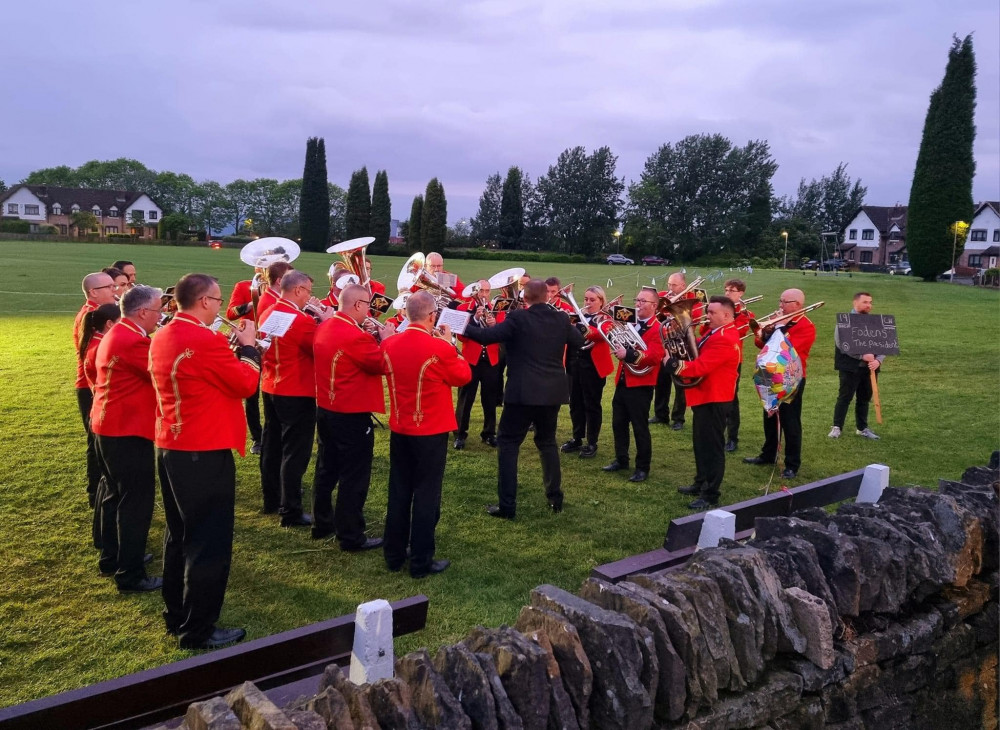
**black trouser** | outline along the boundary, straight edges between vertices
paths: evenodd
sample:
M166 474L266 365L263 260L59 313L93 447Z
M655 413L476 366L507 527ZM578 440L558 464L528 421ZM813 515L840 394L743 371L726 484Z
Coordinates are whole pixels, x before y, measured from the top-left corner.
M636 470L650 471L652 448L648 420L649 405L653 397L654 386L642 386L626 387L624 372L616 386L612 402L612 429L614 437L616 459L623 468L629 465L630 426L636 442L636 455L635 464Z
M769 417L765 410L763 420L765 440L759 457L766 462L775 462L777 455L779 436L779 419L781 431L785 438L785 455L784 464L785 468L797 472L801 465L802 428L801 421L802 401L806 384L806 379L802 378L798 391L791 402L780 403L777 415Z
M284 396L262 393L265 416L260 464L264 511L268 513L277 509L283 520L300 518L302 514L302 478L308 466L312 451L315 430L316 414L315 399L310 397Z
M603 418L602 399L607 378L599 377L590 355L587 354L579 358L572 371L569 411L573 427L573 439L582 442L585 438L588 444L596 446L599 438Z
M167 630L179 636L182 646L198 645L209 637L220 614L230 570L233 537L235 492L235 466L232 453L229 449L197 452L158 449L157 454L166 525L164 540L163 581L164 617Z
M99 566L103 573L114 573L115 583L122 588L133 586L147 576L143 560L152 517L155 494L155 459L153 442L145 438L130 436L117 437L97 435L97 440L100 454L107 472L107 484L104 497L100 506L102 547Z
M440 516L442 485L448 447L448 432L429 436L409 436L393 432L390 435L390 466L387 509L383 549L385 562L390 569L398 569L405 562L407 546L410 550L410 573L415 574L426 573L433 559L435 551L435 528Z
M870 371L867 367L863 370L845 371L838 371L840 385L834 412L833 425L838 427L843 428L851 400L855 398L855 418L857 430L864 431L868 426L868 419L869 407L873 394Z
M90 415L93 403L93 392L88 388L77 388L76 393L78 405L87 438L86 449L87 485L86 489L89 503L92 509L97 504L96 497L99 483L103 475L95 437L90 428Z
M684 390L673 383L669 369L664 367L659 370L653 404L655 416L662 422L671 421L684 424L685 418L686 401ZM670 395L672 386L675 392L673 408L669 408Z
M500 368L491 364L485 355L471 368L472 378L467 384L459 388L456 407L456 419L458 423L456 434L457 438L466 439L472 410L480 384L482 389L481 398L483 413L483 426L480 436L485 439L496 434L496 411L500 396Z
M258 379L258 387L254 394L244 400L248 428L252 441L256 443L260 443L262 439L262 431L259 399L260 401L260 379Z
M713 504L719 502L720 488L725 472L725 434L726 418L731 404L714 402L692 407L692 434L694 455L696 468L695 485L701 488L700 497Z
M498 438L498 501L501 512L512 517L516 514L516 495L517 491L519 451L531 425L535 425L534 442L539 452L543 482L547 499L551 505L562 506L563 494L561 487L561 468L556 440L556 433L559 405L527 405L506 403L500 419Z
M374 431L371 413L338 413L319 407L317 411L318 444L313 496L313 531L319 533L336 533L342 547L353 548L361 546L366 540L366 524L363 512L369 489L373 457ZM338 487L336 507L332 507L332 493Z
M737 377L733 400L731 402L726 418L726 428L728 435L728 440L736 443L739 439L739 430L741 423L739 401L738 395L742 364L741 362L737 369Z

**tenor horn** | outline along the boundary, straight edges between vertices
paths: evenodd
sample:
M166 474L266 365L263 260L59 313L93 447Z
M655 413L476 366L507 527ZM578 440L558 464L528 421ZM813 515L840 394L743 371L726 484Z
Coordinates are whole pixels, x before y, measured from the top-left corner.
M647 345L634 329L625 324L616 322L606 308L592 316L592 324L598 331L613 351L619 347L628 348L638 351L643 351L647 350ZM572 294L572 285L568 285L565 298L573 308L579 318L586 324L585 315L576 302ZM625 368L634 375L641 376L649 373L653 366L638 367L629 363L623 363ZM561 296L564 290L559 290ZM621 296L615 299L620 300Z

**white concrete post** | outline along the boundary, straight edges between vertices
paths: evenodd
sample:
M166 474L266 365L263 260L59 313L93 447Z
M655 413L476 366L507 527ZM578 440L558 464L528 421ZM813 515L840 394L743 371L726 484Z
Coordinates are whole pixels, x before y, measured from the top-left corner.
M356 613L354 639L350 666L349 679L356 684L371 683L384 678L392 678L394 671L393 633L392 608L386 600L378 599L358 605Z
M880 464L873 464L866 467L859 490L856 502L861 503L877 503L881 496L884 489L888 487L890 470L888 466Z
M707 512L704 517L701 531L699 536L698 549L717 547L721 539L735 539L735 514L721 509L716 509Z

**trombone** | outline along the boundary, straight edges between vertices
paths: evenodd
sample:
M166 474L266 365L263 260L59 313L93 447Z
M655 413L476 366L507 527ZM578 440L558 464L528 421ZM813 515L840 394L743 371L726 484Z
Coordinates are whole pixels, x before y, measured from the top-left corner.
M744 338L750 336L751 333L755 336L768 329L772 329L787 322L798 318L809 312L824 306L825 302L822 301L806 306L794 312L785 314L781 313L780 309L775 311L760 319L750 319L749 324L750 330Z

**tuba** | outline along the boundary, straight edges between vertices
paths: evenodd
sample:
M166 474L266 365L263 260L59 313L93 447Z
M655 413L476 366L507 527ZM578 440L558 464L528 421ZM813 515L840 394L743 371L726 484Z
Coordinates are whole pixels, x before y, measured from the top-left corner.
M660 326L660 335L666 352L679 360L690 361L698 357L698 349L695 331L697 321L693 319L691 310L702 303L695 299L683 299L663 306L661 299L660 314L664 317ZM671 373L671 377L676 386L683 389L693 387L702 381L702 377L691 378Z
M366 260L366 249L376 238L368 236L349 240L327 248L327 253L339 254L343 260L347 272L357 276L359 284L370 291L370 279L367 271Z
M648 348L637 332L626 324L615 321L608 311L615 301L621 301L621 295L604 309L593 315L592 326L594 326L613 350L619 347L630 348L639 351L644 351ZM565 297L583 323L587 322L586 316L572 296L572 285L568 285ZM634 375L641 376L650 372L652 366L638 367L629 363L623 363L625 368ZM560 298L563 298L563 290L560 290Z
M522 306L522 302L518 295L517 288L518 282L525 272L520 266L500 271L489 279L490 287L501 292L491 300L491 309L498 312L514 310Z
M397 287L400 293L414 290L414 289L426 291L434 296L439 310L447 308L457 301L454 291L450 288L442 285L425 270L425 256L420 252L415 252L403 266L397 278Z
M687 294L695 290L705 281L704 277L698 276L680 292L676 294L667 293L665 297L660 297L658 305L657 317L662 322L668 314L667 309L670 305L676 302L682 301ZM700 300L691 300L695 302Z

